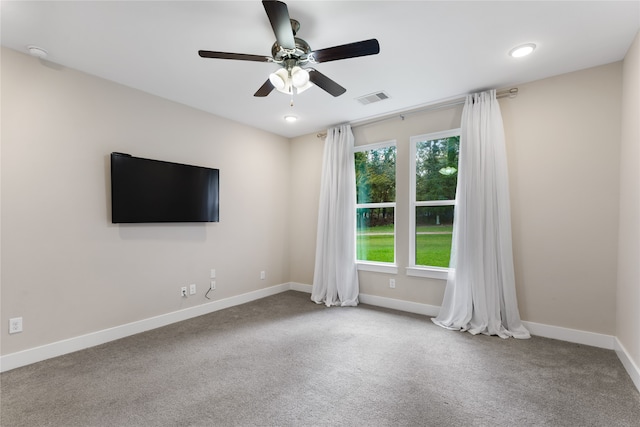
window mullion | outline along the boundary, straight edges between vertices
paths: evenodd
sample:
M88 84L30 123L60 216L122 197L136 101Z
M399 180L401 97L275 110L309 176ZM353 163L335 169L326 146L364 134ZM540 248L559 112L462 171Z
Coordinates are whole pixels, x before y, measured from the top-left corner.
M455 200L432 200L430 201L416 201L414 202L414 206L446 206L455 205Z

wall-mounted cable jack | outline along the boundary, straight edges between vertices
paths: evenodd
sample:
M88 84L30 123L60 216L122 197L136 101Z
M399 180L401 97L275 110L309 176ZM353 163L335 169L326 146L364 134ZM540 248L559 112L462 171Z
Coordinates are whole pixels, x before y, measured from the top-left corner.
M205 296L207 299L211 299L208 296L209 292L210 292L216 288L216 282L215 280L211 280L210 285L210 287L206 293Z

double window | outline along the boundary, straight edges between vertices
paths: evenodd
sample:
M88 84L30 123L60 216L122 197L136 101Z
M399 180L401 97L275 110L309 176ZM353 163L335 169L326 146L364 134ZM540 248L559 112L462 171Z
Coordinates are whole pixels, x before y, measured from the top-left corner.
M415 136L410 139L409 184L409 257L407 275L445 278L450 261L455 199L457 185L460 129ZM355 148L355 160L357 203L356 207L357 227L357 259L359 264L375 264L395 266L396 254L396 141L389 141Z

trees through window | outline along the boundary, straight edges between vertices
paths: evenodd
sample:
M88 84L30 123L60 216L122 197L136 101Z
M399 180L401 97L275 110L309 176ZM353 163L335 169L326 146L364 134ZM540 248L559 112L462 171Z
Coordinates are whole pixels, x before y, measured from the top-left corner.
M448 268L450 260L456 188L457 184L460 130L449 131L411 137L411 153L410 172L411 176L410 243L410 260L412 266L425 267Z
M409 249L408 274L431 277L445 277L450 262L457 181L460 139L460 129L415 136L410 138L409 185ZM356 184L356 252L356 259L360 265L369 264L396 265L396 141L388 141L354 148Z
M396 141L389 141L355 148L355 154L356 192L357 196L356 207L357 231L356 240L356 260L361 261L384 263L395 263L395 224L396 192Z

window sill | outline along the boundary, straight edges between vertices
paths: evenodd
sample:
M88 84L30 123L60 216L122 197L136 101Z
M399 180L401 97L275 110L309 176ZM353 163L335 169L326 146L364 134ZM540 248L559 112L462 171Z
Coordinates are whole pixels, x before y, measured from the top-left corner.
M397 265L384 263L366 262L359 261L355 264L357 265L357 270L362 271L368 271L385 273L394 274L398 274L398 270Z
M432 278L444 280L447 280L449 270L448 268L428 267L422 267L414 266L412 267L407 267L406 272L407 276L421 277L428 278Z

